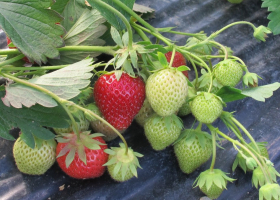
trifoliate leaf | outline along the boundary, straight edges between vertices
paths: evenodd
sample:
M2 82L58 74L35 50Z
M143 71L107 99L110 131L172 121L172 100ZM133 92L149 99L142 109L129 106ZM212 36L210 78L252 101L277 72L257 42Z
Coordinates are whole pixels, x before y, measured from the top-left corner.
M274 35L280 34L280 23L279 19L280 13L280 4L278 0L261 0L263 1L262 8L267 7L269 12L271 12L267 17L270 21L268 25L268 29L269 27L272 31Z
M70 99L80 94L80 89L82 89L89 85L90 81L89 79L92 77L92 73L90 73L94 67L89 65L93 62L90 58L68 66L59 70L50 73L39 77L28 80L28 82L38 85L52 92L58 96L65 99ZM13 84L6 87L6 96L2 100L7 106L11 105L17 108L21 108L23 105L27 107L31 107L37 103L43 106L48 107L53 107L57 105L55 101L51 98L45 94L35 89L31 88L27 86L17 84Z
M242 94L242 90L237 89L229 86L225 86L221 88L221 89L215 94L220 97L225 103L234 101L243 99L247 97L245 94Z
M49 9L51 5L52 1L48 0L38 1L28 1L16 0L12 1L8 0L2 0L0 3L0 25L8 35L11 40L16 47L32 61L34 61L39 64L47 62L47 58L54 58L59 56L59 52L55 47L60 47L64 45L61 37L60 36L64 34L64 29L55 23L62 21L62 17L57 13Z
M108 22L118 30L121 31L125 29L126 29L126 27L124 23L122 21L115 13L103 6L97 3L93 0L87 0L90 5L94 8L95 8L102 14L104 18L106 18ZM101 1L113 7L125 16L128 21L130 20L130 14L129 14L124 10L120 7L115 4L112 0L105 0ZM131 9L133 7L135 0L120 0L121 2Z
M85 9L80 16L67 33L63 38L67 46L101 46L105 44L105 41L99 38L106 32L107 28L104 24L105 20L97 10L93 9L91 10ZM59 59L49 59L49 62L53 65L71 64L79 61L89 56L90 57L94 58L101 54L100 52L92 51L61 51Z

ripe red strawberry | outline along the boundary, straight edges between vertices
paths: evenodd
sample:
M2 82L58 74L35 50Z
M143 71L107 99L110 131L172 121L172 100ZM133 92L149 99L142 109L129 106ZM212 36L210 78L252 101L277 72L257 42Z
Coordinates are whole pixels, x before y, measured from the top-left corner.
M84 179L100 177L104 173L107 168L103 166L108 160L108 154L103 151L107 148L107 145L98 145L101 144L106 144L102 138L98 136L93 139L89 140L94 135L88 135L88 131L80 134L81 140L77 142L77 137L74 133L70 134L64 134L64 139L60 138L65 142L59 142L56 149L57 161L61 169L68 175L74 178L79 179ZM86 164L82 161L83 153L80 152L84 149ZM69 155L69 158L71 154L74 155L73 161L71 162L72 159L67 158ZM70 164L67 168L67 165L70 161ZM93 148L89 149L88 147Z
M141 108L143 104L145 97L145 83L140 77L134 78L123 72L119 80L117 80L115 73L106 74L102 75L96 82L94 88L94 98L98 107L106 120L118 130L122 130L126 129L130 125L134 118Z
M186 60L182 54L178 52L175 52L174 59L172 64L173 65L171 66L176 68L182 66L186 66ZM172 51L170 51L166 53L165 56L168 62L170 62L172 55ZM188 71L183 71L182 73L188 78Z

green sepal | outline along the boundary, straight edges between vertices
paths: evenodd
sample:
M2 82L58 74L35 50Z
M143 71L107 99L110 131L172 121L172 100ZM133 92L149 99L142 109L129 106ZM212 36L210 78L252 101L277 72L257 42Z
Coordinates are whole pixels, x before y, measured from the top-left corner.
M110 31L112 38L116 44L122 48L124 47L122 39L119 33L115 27L111 26L111 30Z
M117 157L112 157L108 162L103 165L103 166L107 166L115 164L118 162Z
M130 164L126 163L122 163L121 170L122 179L124 180L126 174L128 170L128 165Z
M116 153L116 152L110 149L105 149L104 152L110 155L115 155Z
M126 50L126 52L125 50L117 60L116 63L116 69L120 69L120 68L127 59L129 54L128 50Z
M66 162L66 167L68 168L74 159L75 157L76 149L75 148L71 148L68 154L67 154L65 162Z
M114 168L113 174L114 174L115 177L120 170L122 166L122 163L121 162L117 162L117 163Z
M83 144L82 146L81 144L79 147L78 145L77 152L80 160L82 160L82 162L86 165L87 165L87 161L86 154L84 148Z
M280 187L279 185L275 183L271 184L268 183L268 184L262 186L259 191L259 200L279 200L280 198Z
M157 52L158 58L158 59L160 63L164 68L168 68L168 63L166 58L164 54L160 52Z
M58 158L65 155L67 153L71 150L71 145L69 144L67 144L59 153L57 156L57 158Z

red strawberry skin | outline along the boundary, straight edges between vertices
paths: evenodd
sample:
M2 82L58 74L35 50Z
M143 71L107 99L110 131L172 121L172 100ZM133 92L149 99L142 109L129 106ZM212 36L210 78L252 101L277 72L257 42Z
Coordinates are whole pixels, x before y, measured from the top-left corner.
M100 145L100 149L96 150L92 150L85 147L86 158L87 160L87 164L86 166L82 160L81 161L76 151L76 153L73 162L72 162L67 169L65 161L68 154L68 153L56 159L60 167L65 173L71 177L78 179L84 179L95 178L99 177L103 175L107 167L103 166L108 160L108 154L103 151L107 149L107 145ZM68 144L66 143L58 143L56 150L56 157L62 149ZM102 143L106 144L104 140L100 137L93 138Z
M186 66L186 60L182 54L178 52L175 52L174 59L172 64L173 65L171 66L176 68L182 66ZM168 62L170 62L172 55L172 51L170 51L166 53L165 56ZM188 71L183 71L182 73L188 78Z
M123 73L119 81L116 78L115 73L110 74L105 74L99 77L94 86L94 98L98 107L106 120L114 127L119 130L123 130L129 127L135 116L138 113L142 106L145 98L145 84L143 80L139 77L135 78L130 77L127 73Z

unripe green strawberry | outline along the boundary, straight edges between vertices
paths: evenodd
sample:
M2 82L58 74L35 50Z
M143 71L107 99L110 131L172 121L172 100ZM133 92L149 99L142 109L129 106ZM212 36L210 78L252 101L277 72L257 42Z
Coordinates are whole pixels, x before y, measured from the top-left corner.
M146 121L154 112L148 100L146 99L145 99L143 104L140 110L136 116L135 117L136 122L143 127Z
M194 99L191 103L191 111L197 120L203 123L208 124L213 123L221 114L223 110L223 106L222 101L219 97L211 93L203 92L202 92L194 98Z
M109 159L107 163L103 165L107 167L108 171L112 179L116 181L121 182L126 181L130 179L134 176L137 177L137 167L141 168L137 157L142 157L143 155L139 153L135 152L130 148L126 149L125 145L122 143L120 143L120 147L111 147L111 149L106 149L105 152L109 155Z
M144 126L144 131L147 138L153 149L158 151L164 149L168 146L172 144L179 136L181 132L182 126L182 125L179 120L175 115L173 115L169 117L162 117L156 114L155 114L150 117L149 117Z
M39 150L36 142L36 144L34 149L31 148L19 137L16 141L13 147L13 155L17 166L19 170L23 173L31 175L40 175L45 173L54 163L56 159L56 152L55 154L56 147L56 143L54 139L46 141L41 141Z
M227 176L225 172L224 172L219 169L209 169L205 171L200 173L199 177L196 179L194 183L197 183L195 187L199 186L200 190L205 194L211 199L215 199L218 198L226 187L228 181L230 181L231 182L235 180Z
M80 116L79 121L80 122L76 122L79 130L80 132L87 131L89 128L89 124L90 124L88 120L83 116ZM53 128L56 134L67 133L72 133L73 131L73 126L72 124L67 128Z
M224 188L220 188L216 185L214 184L209 188L211 189L207 190L206 185L206 184L201 188L200 189L201 191L211 199L217 199L221 194L224 190ZM227 185L227 182L226 183Z
M161 116L169 116L175 113L182 105L185 101L188 93L188 85L186 77L181 72L176 70L176 68L171 68L173 69L167 68L169 69L164 69L157 72L151 75L148 79L146 85L146 95L149 102L156 113Z
M174 151L178 161L181 170L185 173L189 174L191 173L204 163L211 157L212 153L212 142L211 137L208 133L196 130L188 129L184 131L183 131L181 136L180 137L176 142L174 146Z
M241 64L236 61L231 59L227 59L218 63L218 64L214 66L214 75L218 82L224 86L229 86L234 87L238 84L242 77L243 73L243 69L241 65Z
M110 127L101 121L97 119L89 121L92 128L95 132L104 134L105 135L101 137L106 141L106 142L111 141L118 137L118 134L113 131ZM93 103L86 105L86 108L92 111L96 114L104 119L104 118L98 107ZM126 129L124 130L119 130L120 133L123 133Z

